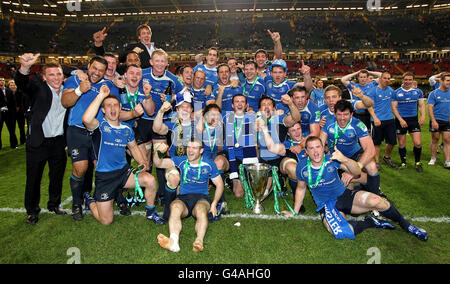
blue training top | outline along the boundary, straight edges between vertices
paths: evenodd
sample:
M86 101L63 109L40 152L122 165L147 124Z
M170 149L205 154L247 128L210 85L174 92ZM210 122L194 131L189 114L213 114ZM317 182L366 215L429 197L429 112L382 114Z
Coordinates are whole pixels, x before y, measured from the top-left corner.
M398 101L397 109L401 117L405 118L406 117L417 117L417 108L419 100L423 98L423 93L420 89L414 88L406 90L401 87L394 91L392 102L393 101Z
M433 112L436 120L439 120L448 122L450 117L450 89L449 89L445 92L439 89L436 89L429 94L427 104L432 104L433 106Z
M372 88L368 91L367 96L371 98L374 102L373 106L375 114L380 121L390 120L394 119L391 107L391 102L393 97L394 91L391 87L387 87L383 90L379 86ZM371 116L371 122L373 119Z

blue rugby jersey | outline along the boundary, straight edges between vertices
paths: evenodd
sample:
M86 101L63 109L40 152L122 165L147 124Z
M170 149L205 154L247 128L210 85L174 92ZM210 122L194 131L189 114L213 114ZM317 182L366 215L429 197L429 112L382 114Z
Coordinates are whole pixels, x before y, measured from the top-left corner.
M223 129L223 125L219 125L215 127L207 126L209 128L204 128L202 135L202 139L204 148L203 156L206 156L212 159L213 159L217 156L218 150L218 146L223 147L224 141L223 133L224 133Z
M255 78L256 82L248 82L246 79L244 82L241 86L242 88L242 94L247 98L247 102L249 105L253 110L253 111L258 112L258 106L260 98L264 95L266 91L265 86L264 80L260 77L259 76Z
M138 104L142 103L145 99L146 97L142 88L143 87L139 87L138 90L139 94L138 92L137 98L134 98L134 94L135 93L131 94L130 93L132 102L130 100L125 89L122 90L123 92L119 94L119 96L121 104L121 109L124 111L132 111L136 106ZM136 119L132 119L127 121L123 121L123 123L133 128L135 124ZM145 110L144 108L144 112L145 114Z
M99 121L99 125L97 129L95 129L92 136L94 148L97 160L96 172L109 172L121 169L127 165L126 154L125 148L127 147L127 144L135 140L132 128L122 123L118 126L110 125L104 118Z
M202 109L206 107L206 102L210 100L214 100L216 99L211 91L211 94L207 96L205 93L205 88L198 89L198 90L194 88L191 88L189 89L193 96L192 101L194 107L194 111L197 111Z
M310 131L310 124L319 124L321 117L321 113L319 109L316 104L312 101L308 100L307 104L303 110L300 110L301 119L300 122L301 124L303 137L304 137L308 136L311 132Z
M352 101L356 102L361 100L358 97L354 96L353 95L352 90L355 86L356 87L362 90L365 96L366 94L367 96L368 91L372 88L377 86L379 84L375 81L371 81L373 82L367 84L363 86L357 83L351 82L350 83L347 87L347 88L350 92L352 99ZM361 109L363 110L357 110L354 112L359 113L364 113L368 111L365 109Z
M264 78L266 93L266 95L271 98L276 102L276 106L275 106L277 110L280 109L287 113L289 112L289 108L286 104L282 103L281 99L282 95L283 95L287 94L290 89L292 89L297 82L290 81L286 80L279 84L278 85L274 83L273 79L271 76L267 76Z
M82 121L82 117L85 112L89 106L98 94L100 89L103 85L107 85L110 89L110 93L118 97L119 90L112 81L105 79L101 79L100 81L94 84L92 82L90 90L82 94L74 105L70 109L68 120L68 126L76 126L81 128L85 128L85 127ZM79 86L81 82L76 74L70 77L65 81L64 86L64 90L71 89L75 89ZM103 116L103 112L99 109L96 117L98 121L102 120Z
M310 97L316 104L319 108L324 105L326 105L324 98L324 89L320 90L316 88L315 87L311 93Z
M338 138L335 145L342 154L347 157L351 157L361 149L361 147L359 143L359 139L369 136L368 130L364 123L352 116L349 126L345 132ZM327 145L330 147L330 152L333 153L335 148L330 146L334 144L335 136L335 126L338 122L335 120L331 120L326 122L326 125L321 129L328 135L327 140ZM342 131L342 130L338 125L338 131Z
M186 164L188 160L187 157L173 157L172 159L176 167L180 169L181 175L180 188L179 195L190 194L201 194L208 195L208 188L209 180L215 178L219 176L219 172L213 160L203 154L200 166L199 164L194 165L190 164L187 168ZM200 175L199 174L199 169L201 170ZM185 175L187 179L184 180ZM185 174L185 170L187 173Z
M373 107L375 114L380 121L390 120L394 119L391 107L391 102L393 98L394 91L391 87L387 86L384 90L378 86L373 88L368 91L367 95L374 101ZM371 116L371 122L373 119Z
M242 87L238 86L239 87L233 88L230 85L226 86L224 92L222 96L222 114L226 114L228 112L234 112L233 108L232 107L232 100L234 96L238 94L242 94ZM216 100L218 96L219 87L219 84L215 84L213 88L212 95Z
M156 116L163 103L161 100L161 96L163 95L169 84L171 82L173 97L178 93L183 90L184 86L176 76L169 71L165 71L165 73L160 77L153 75L152 71L152 67L148 67L150 68L143 69L143 80L147 80L152 87L150 95L151 95L152 99L155 104L155 112L153 116L150 116L146 113L141 117L142 119L153 120Z
M324 206L327 201L336 199L343 194L346 189L344 185L341 181L337 171L340 167L341 164L337 161L331 160L331 155L325 155L325 163L322 178L319 182L316 188L310 188L311 193L315 202L317 206L317 212L319 212ZM299 180L308 184L308 180L307 157L300 159L297 165L296 171L296 175ZM313 184L315 184L320 168L315 168L311 166L311 180Z
M218 80L217 67L211 68L205 67L207 66L203 64L201 65L196 65L193 70L195 74L195 72L200 69L205 73L205 87L209 85L213 86L217 84L218 82Z

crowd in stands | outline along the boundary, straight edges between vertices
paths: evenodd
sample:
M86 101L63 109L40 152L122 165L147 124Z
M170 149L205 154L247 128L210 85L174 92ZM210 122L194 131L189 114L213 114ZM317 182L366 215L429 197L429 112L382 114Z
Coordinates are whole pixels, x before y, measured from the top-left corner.
M397 50L444 47L449 43L450 35L440 31L450 29L450 14L444 12L428 14L388 14L384 15L359 13L336 15L329 15L321 13L315 15L294 13L284 13L269 15L262 15L235 14L226 16L211 14L205 14L200 17L184 16L175 16L171 19L157 18L148 21L155 33L154 41L167 51L181 51L185 50L202 51L211 46L215 46L220 49L254 50L262 46L270 46L271 42L259 31L269 29L284 35L284 51L303 49L307 50L318 49L341 50L377 49L384 48ZM44 53L57 53L62 55L79 54L88 51L92 43L91 35L100 28L98 23L25 20L19 19L13 21L4 18L0 23L1 27L0 51L19 52L38 50ZM111 40L108 44L107 49L114 52L125 48L121 43L132 42L135 38L134 28L140 23L133 21L103 23L110 26L108 31ZM29 35L38 33L42 36L30 40Z

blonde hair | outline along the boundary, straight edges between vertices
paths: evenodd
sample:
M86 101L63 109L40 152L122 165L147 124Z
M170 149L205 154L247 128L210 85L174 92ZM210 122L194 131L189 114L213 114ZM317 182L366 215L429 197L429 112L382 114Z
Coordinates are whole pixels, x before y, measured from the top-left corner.
M151 55L152 59L155 55L163 56L167 59L168 59L168 55L164 50L159 48L159 49L154 50Z
M324 96L325 98L325 94L330 91L334 91L338 92L338 94L341 98L342 94L342 90L338 87L335 85L330 85L326 87L324 91Z

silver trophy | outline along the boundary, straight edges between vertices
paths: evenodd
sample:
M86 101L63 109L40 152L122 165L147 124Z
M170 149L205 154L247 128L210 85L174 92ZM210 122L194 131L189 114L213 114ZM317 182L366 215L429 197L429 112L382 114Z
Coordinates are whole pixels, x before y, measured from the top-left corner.
M253 212L256 214L260 214L264 211L264 207L262 206L261 202L269 195L270 191L267 187L269 179L271 175L271 166L267 164L259 163L248 165L245 166L247 180L250 187L255 198L255 203L253 207Z

